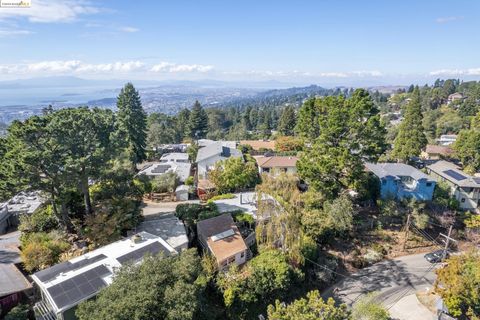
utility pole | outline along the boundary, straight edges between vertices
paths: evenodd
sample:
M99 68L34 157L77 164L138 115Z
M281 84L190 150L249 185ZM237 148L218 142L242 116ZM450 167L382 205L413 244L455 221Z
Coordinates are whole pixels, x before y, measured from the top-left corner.
M407 217L407 220L405 229L404 240L403 246L403 250L404 252L406 248L406 244L408 239L409 230L411 221L411 214L409 213Z
M453 225L452 224L449 228L447 236L441 233L440 232L440 236L445 237L445 246L442 255L442 262L446 257L446 256L450 241L452 241L456 242L456 240L452 238L451 239L451 234L453 229Z

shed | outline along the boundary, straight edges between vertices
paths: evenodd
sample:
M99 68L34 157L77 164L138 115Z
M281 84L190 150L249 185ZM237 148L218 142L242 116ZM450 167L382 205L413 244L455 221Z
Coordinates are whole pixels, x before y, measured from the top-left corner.
M189 187L186 185L181 185L177 187L175 191L176 199L178 201L187 201L189 197L188 195L189 193Z

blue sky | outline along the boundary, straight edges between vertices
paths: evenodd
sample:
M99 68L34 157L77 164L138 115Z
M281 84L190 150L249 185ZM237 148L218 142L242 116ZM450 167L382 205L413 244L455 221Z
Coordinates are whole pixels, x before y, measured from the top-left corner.
M345 84L357 83L386 84L424 83L438 77L480 78L480 38L480 1L413 1L332 1L202 1L137 1L31 0L33 7L17 9L0 8L0 80L41 76L65 75L92 78L159 79L167 79L274 80L296 83Z

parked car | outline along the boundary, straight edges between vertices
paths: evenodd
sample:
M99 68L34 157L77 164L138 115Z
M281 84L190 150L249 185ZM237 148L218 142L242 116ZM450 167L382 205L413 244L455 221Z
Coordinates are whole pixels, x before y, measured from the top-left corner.
M425 258L428 262L433 263L438 263L442 261L443 260L444 250L437 250L430 253L424 255ZM448 250L445 254L445 257L446 259L449 255Z

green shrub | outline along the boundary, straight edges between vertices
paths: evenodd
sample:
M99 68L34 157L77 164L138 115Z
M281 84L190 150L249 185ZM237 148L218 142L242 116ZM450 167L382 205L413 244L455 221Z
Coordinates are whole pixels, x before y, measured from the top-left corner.
M255 220L251 214L241 211L236 211L231 213L233 218L235 222L244 222L250 224L248 225L253 225L255 221Z
M21 256L25 269L29 272L44 269L59 262L61 254L67 251L71 247L69 243L64 240L64 235L54 231L48 233L42 232L26 234L21 238L22 244Z
M375 293L370 293L365 296L358 301L354 306L352 312L352 320L386 320L390 319L389 312L383 307L381 303L380 303L375 300L377 296Z
M193 176L189 176L185 181L185 185L189 186L193 186L194 184L194 178Z
M24 320L29 319L30 309L29 305L25 304L19 304L8 312L4 319L7 320Z
M179 179L176 173L172 172L168 172L168 173L156 177L152 179L152 192L161 193L170 192L174 192L176 188L179 184Z
M193 227L197 221L207 219L215 216L219 214L217 207L215 203L212 202L205 205L199 204L189 204L191 203L177 205L175 213L175 216L184 222L188 226Z
M148 194L152 192L152 181L148 176L144 175L138 175L133 181L134 184L137 188L143 194Z
M225 193L227 194L222 194L214 196L207 201L209 202L213 202L213 201L229 199L234 199L236 196L234 194L230 193Z
M20 215L20 221L19 230L25 233L36 232L47 232L58 228L58 219L54 214L51 204L36 211L30 215Z

